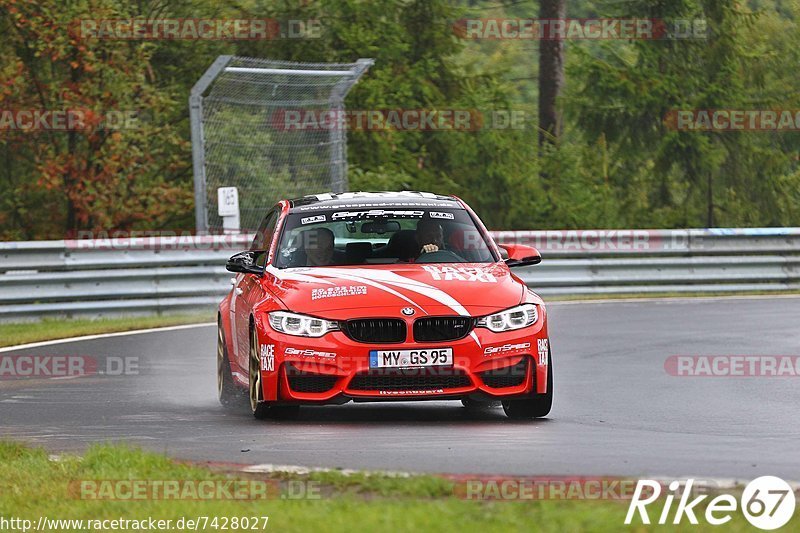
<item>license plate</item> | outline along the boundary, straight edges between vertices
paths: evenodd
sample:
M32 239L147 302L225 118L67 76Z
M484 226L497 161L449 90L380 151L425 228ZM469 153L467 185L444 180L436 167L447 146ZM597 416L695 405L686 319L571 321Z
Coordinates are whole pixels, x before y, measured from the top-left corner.
M452 348L438 348L436 349L392 350L374 350L370 351L370 368L389 368L412 367L444 366L453 364L453 357Z

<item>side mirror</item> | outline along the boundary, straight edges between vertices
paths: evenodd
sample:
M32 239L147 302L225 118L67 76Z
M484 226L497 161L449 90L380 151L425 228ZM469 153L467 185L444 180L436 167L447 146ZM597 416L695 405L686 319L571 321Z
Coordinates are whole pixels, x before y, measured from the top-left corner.
M503 244L499 246L506 251L508 255L508 258L504 260L509 267L514 267L534 265L539 264L542 260L541 255L536 248L519 244Z
M262 252L252 251L246 251L244 252L240 252L229 258L226 265L226 269L231 272L242 273L247 273L259 275L263 275L264 268L257 264L257 259Z

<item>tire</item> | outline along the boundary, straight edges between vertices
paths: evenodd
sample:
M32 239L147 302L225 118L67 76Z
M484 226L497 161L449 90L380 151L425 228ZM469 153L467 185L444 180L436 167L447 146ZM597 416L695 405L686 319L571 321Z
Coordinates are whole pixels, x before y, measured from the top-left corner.
M274 406L270 407L269 415L271 418L285 420L291 420L297 418L299 414L300 410L300 406L296 405L285 405L281 406Z
M245 403L245 395L243 390L235 384L233 378L222 326L221 321L218 321L217 364L217 387L218 399L221 405L227 409L241 408Z
M552 358L548 349L547 393L541 394L535 394L533 398L525 399L503 401L502 406L508 418L522 420L528 420L547 416L551 410L553 397L553 369Z
M260 361L258 353L258 344L256 331L252 327L250 337L249 364L248 378L249 384L249 401L252 414L257 419L264 419L268 417L270 408L268 403L264 401L261 377Z

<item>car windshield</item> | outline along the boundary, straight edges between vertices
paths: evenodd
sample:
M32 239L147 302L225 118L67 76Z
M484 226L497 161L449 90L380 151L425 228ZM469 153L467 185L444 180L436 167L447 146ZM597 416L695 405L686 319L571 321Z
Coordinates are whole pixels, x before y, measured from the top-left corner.
M404 262L427 263L461 263L468 262L483 263L497 261L485 239L465 209L432 208L382 207L358 209L332 209L290 213L286 218L275 263L278 268L400 263Z

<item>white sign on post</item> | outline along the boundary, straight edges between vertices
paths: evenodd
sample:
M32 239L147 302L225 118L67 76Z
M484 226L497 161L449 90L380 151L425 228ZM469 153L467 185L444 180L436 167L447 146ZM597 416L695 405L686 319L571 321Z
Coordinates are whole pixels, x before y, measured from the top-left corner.
M238 189L235 187L220 187L218 190L218 215L223 218L223 229L225 233L240 233L240 214L238 196Z

